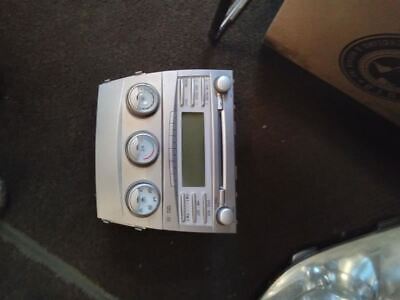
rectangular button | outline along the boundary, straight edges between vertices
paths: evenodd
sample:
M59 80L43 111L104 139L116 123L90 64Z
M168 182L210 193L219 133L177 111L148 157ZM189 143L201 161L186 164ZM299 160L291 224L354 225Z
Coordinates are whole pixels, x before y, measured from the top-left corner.
M203 212L202 210L203 214L203 220L204 224L207 224L207 200L206 193L203 193L202 196L202 204Z
M178 88L179 95L178 95L180 106L183 106L184 104L184 92L183 79L179 79L179 90Z
M168 147L171 149L176 149L176 136L175 134L171 134L170 136L169 134Z
M209 77L205 77L207 78L204 78L204 96L203 96L205 104L209 103L210 93L210 85L209 87L210 82Z
M195 104L196 92L196 80L197 80L196 78L192 78L191 81L191 90L190 105L193 107Z
M178 78L177 83L177 99L180 106L182 106L182 90L181 85L182 87L181 79Z
M201 106L203 107L205 106L204 91L204 82L205 78L203 77L201 77L200 84L200 94Z
M172 168L170 168L170 184L172 187L175 186L175 180L174 173Z
M183 224L186 220L186 216L185 218L186 213L185 208L186 204L185 206L185 195L186 194L182 193L180 195L180 207L181 217L181 221Z
M174 164L176 161L176 156L175 149L169 149L169 154L168 156L170 163Z
M191 92L191 78L189 77L183 77L182 80L182 84L183 88L182 91L183 105L188 105L190 104Z
M196 213L196 194L194 193L191 194L192 206L192 222L195 223L196 223L197 218Z
M175 186L175 172L176 170L174 157L173 153L171 156L171 152L173 152L174 151L170 149L169 152L169 168L170 184L171 186Z
M170 114L169 118L169 122L170 124L174 124L175 122L175 111L171 111Z
M196 202L196 194L194 193L191 194L192 206L192 222L195 223L197 222L197 218L196 207L197 207Z

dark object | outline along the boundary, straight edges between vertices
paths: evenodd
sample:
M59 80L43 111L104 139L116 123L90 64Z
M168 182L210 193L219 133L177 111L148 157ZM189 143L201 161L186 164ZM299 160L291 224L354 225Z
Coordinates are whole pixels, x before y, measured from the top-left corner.
M5 208L7 203L6 198L6 188L5 183L0 177L0 214Z
M216 44L226 30L235 20L242 11L243 11L249 0L234 0L236 1L228 0L221 0L216 11L209 33L209 38L212 44Z
M232 3L232 0L221 0L218 5L209 33L209 38L211 42L211 43L216 44L219 39L224 31L225 30L221 31L220 26L222 23L228 10Z

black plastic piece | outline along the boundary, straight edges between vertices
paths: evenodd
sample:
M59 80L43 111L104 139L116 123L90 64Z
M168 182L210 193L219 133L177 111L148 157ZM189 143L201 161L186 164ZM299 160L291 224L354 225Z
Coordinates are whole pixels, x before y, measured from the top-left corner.
M0 178L0 214L2 214L5 210L7 206L7 201L6 186L4 181Z
M226 27L221 31L219 30L220 26L221 25L230 6L232 5L233 1L231 0L221 0L218 5L214 18L212 22L211 27L209 33L209 38L212 44L216 44L226 29L228 27Z

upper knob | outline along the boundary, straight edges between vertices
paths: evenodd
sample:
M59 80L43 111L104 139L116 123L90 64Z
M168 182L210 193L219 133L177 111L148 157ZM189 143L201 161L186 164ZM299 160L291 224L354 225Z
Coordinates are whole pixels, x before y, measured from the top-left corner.
M229 89L230 89L232 85L232 81L228 76L224 75L222 75L217 78L214 83L215 87L216 90L220 93L227 93Z
M160 101L160 97L158 92L156 88L151 85L144 83L140 83L131 87L128 93L127 98L127 106L129 111L136 116L141 117L145 117L150 115L156 112Z
M222 207L218 209L216 217L218 222L223 225L231 225L234 220L234 214L232 209L227 207Z

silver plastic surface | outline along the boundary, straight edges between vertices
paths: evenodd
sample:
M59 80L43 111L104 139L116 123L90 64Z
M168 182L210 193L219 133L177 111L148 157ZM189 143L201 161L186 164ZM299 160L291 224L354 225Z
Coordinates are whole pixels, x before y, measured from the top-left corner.
M236 232L236 207L233 84L232 70L178 70L136 75L104 83L99 86L96 138L96 176L97 214L99 218L113 222L140 228L150 228L180 231L232 233ZM182 113L201 113L204 117L204 130L205 184L199 187L184 187L182 183ZM150 182L159 191L160 203L156 210L144 217L132 212L133 206L126 201L127 194L136 182ZM141 98L135 88L139 86L154 89L154 95L159 95L159 103L156 109L150 113L141 114L133 111L138 106L131 100L142 101L145 110L154 103L146 95ZM134 141L133 134L138 133L147 133L158 141L157 157L146 163L153 154L151 143L146 143L141 153L137 147L139 140ZM232 214L232 222L222 223L216 219L221 207L229 208ZM225 90L223 96L215 88L214 83L217 78L223 78ZM136 193L132 199L139 199Z

